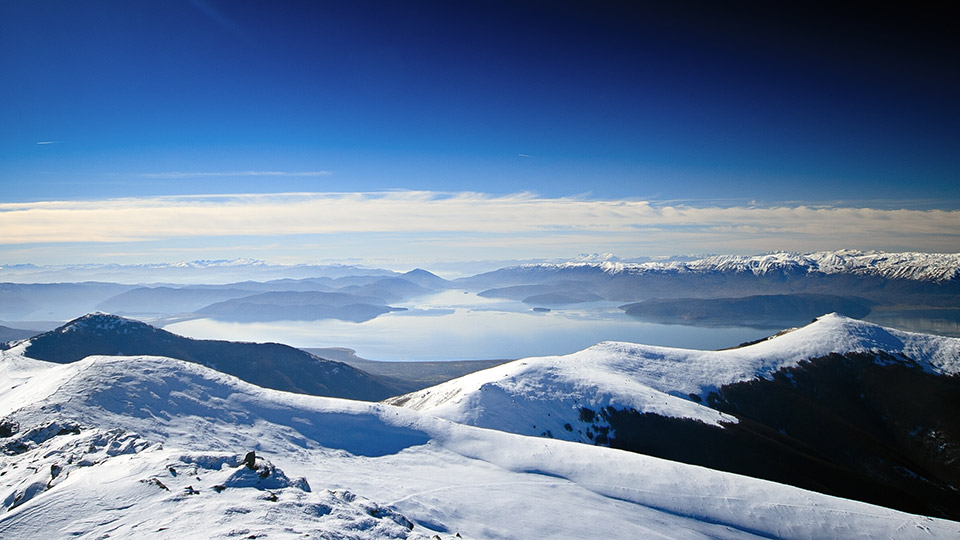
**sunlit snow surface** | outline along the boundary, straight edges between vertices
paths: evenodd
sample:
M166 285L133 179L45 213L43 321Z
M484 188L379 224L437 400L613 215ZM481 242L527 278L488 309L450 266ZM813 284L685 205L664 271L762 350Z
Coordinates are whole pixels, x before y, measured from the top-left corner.
M194 364L157 357L92 357L74 364L54 365L21 357L9 350L0 359L0 417L18 432L0 439L0 499L8 510L0 516L0 538L315 538L476 538L856 538L958 538L960 523L917 516L754 479L591 445L524 436L462 425L406 408L268 391ZM580 354L619 363L633 354L626 344L604 344ZM249 449L260 455L255 472L240 463ZM825 320L831 324L849 324L839 318ZM724 366L720 373L740 373Z
M448 382L388 401L461 423L529 435L541 435L548 431L554 437L587 442L583 434L568 426L576 423L579 409L583 407L596 411L608 406L677 418L689 418L716 425L737 420L691 399L694 395L702 401L719 386L771 375L783 367L795 366L801 361L834 353L883 351L909 362L914 361L927 371L945 374L960 373L960 339L897 331L830 313L805 327L793 330L749 346L721 351L707 351L650 346L619 342L605 342L571 355L522 359L468 375Z

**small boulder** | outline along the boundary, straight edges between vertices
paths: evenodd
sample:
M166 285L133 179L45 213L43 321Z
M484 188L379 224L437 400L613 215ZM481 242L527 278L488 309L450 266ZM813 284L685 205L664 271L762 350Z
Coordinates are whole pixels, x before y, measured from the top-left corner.
M246 454L244 458L243 463L246 467L252 470L256 470L256 456L255 451L251 451Z

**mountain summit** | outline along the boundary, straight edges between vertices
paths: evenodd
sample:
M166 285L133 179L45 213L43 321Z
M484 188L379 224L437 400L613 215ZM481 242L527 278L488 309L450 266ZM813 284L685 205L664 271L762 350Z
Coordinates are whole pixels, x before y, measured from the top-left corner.
M442 289L448 286L450 282L424 269L417 268L402 274L401 277L406 280L428 289Z
M71 363L93 355L125 356L148 355L175 358L203 365L267 388L307 394L375 401L397 394L395 390L368 374L341 362L326 360L289 346L275 343L242 343L223 341L189 339L135 320L99 312L85 315L31 339L23 345L24 356L59 363Z
M954 413L960 401L960 339L902 332L830 313L808 325L747 346L723 351L702 351L609 342L566 356L521 359L387 401L465 424L523 434L604 445L771 480L920 513L960 518L960 424Z

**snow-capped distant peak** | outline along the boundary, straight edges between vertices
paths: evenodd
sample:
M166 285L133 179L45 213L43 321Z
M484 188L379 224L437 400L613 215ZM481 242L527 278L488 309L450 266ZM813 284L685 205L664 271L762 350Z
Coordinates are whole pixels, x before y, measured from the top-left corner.
M787 272L795 274L848 274L877 276L889 279L942 282L960 279L960 253L921 253L917 252L889 253L873 251L838 250L832 251L805 253L778 252L752 256L734 255L717 255L691 260L677 259L636 263L620 262L615 258L599 260L592 257L559 264L543 264L531 266L559 268L595 267L607 273L625 273L718 272L749 273L756 275Z
M234 259L201 260L187 261L182 261L171 263L166 266L186 268L184 267L193 268L224 267L237 266L262 266L268 264L262 260L247 258L236 258Z
M593 254L581 253L574 260L578 262L588 262L592 263L609 262L619 262L620 258L611 253L591 253Z

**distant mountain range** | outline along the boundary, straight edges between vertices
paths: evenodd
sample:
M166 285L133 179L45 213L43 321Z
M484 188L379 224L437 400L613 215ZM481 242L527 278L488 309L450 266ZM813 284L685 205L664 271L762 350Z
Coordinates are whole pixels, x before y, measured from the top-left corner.
M201 260L164 263L130 264L90 264L45 266L28 264L0 265L0 279L22 283L36 283L100 281L113 281L127 284L132 283L223 284L252 279L264 280L317 278L322 277L335 278L354 275L369 275L390 276L398 273L388 270L341 264L306 264L278 265L255 259L240 258L225 260Z
M652 299L620 306L627 314L650 321L674 322L679 321L704 325L729 325L733 321L748 325L775 328L799 320L810 320L824 313L838 312L853 318L867 317L875 303L861 298L851 298L832 295L799 293L791 295L763 295L734 298L698 298Z
M40 283L32 284L0 283L0 319L9 321L32 320L67 320L86 313L93 310L96 304L116 295L123 293L135 287L116 283L82 282L80 283Z
M111 313L140 313L169 314L190 313L219 302L256 294L255 290L241 288L237 288L176 287L165 286L151 287L140 287L132 289L106 299L96 304L95 308Z
M462 423L509 432L604 445L770 480L919 513L960 519L960 421L955 413L960 404L960 339L902 332L830 314L805 327L741 348L722 351L697 351L608 342L569 356L521 359L387 401Z
M276 343L243 343L185 338L137 321L103 313L93 313L76 319L54 330L33 337L16 348L28 357L58 363L71 363L93 355L147 355L174 358L200 364L234 376L262 387L299 393L373 401L395 395L397 390L366 373L343 363L323 359L296 348Z
M683 322L720 318L730 325L742 324L761 318L778 323L798 324L809 320L811 314L838 311L853 317L863 317L873 309L896 307L950 309L960 306L960 254L894 253L835 251L806 254L777 253L757 256L718 256L688 261L679 260L637 263L579 261L555 264L520 265L457 280L457 285L482 291L483 296L519 299L534 305L554 305L588 300L591 295L610 301L620 302L634 316L660 322Z
M519 285L489 289L478 294L484 297L515 299L533 305L564 305L603 300L600 296L588 290L581 284L577 282L564 282L560 283L550 284Z
M25 339L31 337L40 333L41 332L28 330L12 328L0 325L0 344L7 342Z
M756 275L772 275L795 276L799 274L850 274L864 276L875 276L889 279L942 282L960 279L960 253L944 254L915 252L895 253L848 250L802 253L781 252L754 256L726 255L711 256L690 261L675 260L664 262L625 263L613 262L573 262L556 265L537 265L533 266L582 267L598 267L611 274L624 273L636 274L666 272L699 272L750 273Z
M448 289L475 291L482 296L522 301L534 308L555 308L597 301L618 302L633 316L657 322L706 323L717 319L736 326L762 317L771 326L802 324L817 314L833 311L860 318L874 311L897 309L956 309L960 304L960 254L890 253L843 250L803 254L780 253L752 256L719 256L639 262L620 262L603 255L564 263L519 265L449 281L420 268L406 273L347 266L285 266L295 277L252 282L248 276L276 276L283 268L258 261L206 261L169 265L145 265L146 269L231 269L248 280L205 284L193 278L204 274L182 274L179 284L132 285L102 282L24 284L0 283L0 321L68 320L95 310L152 319L202 317L232 321L309 320L329 318L361 322L395 310L398 303ZM140 267L123 267L126 272Z
M334 277L325 276L299 279L283 279L264 282L244 281L222 285L172 285L138 286L109 283L91 283L25 284L0 283L0 318L7 320L47 320L70 319L97 310L123 315L158 318L198 316L230 321L310 320L329 318L361 322L398 309L388 304L446 289L450 282L423 270L414 270L403 274L377 270L361 274L346 274L341 267Z
M764 255L746 256L731 255L706 257L694 260L672 260L664 262L653 261L640 263L604 262L589 262L579 261L551 264L536 264L513 266L467 278L459 279L461 283L481 283L517 281L516 285L529 284L538 275L551 275L575 280L577 276L592 275L599 272L611 277L634 276L703 276L720 275L766 277L782 279L797 279L805 276L814 277L845 275L920 282L943 283L960 281L960 254L903 253L866 252L847 250L803 254L782 252Z
M370 296L362 296L336 292L269 292L219 302L197 310L198 315L220 320L243 322L289 320L304 320L337 319L358 322L367 321L387 312L399 310L382 304L380 299Z

